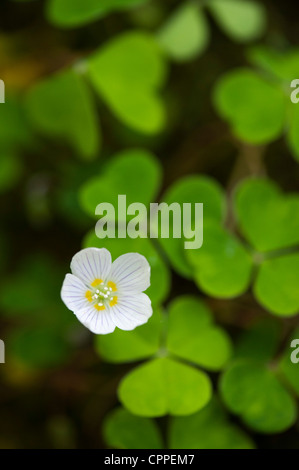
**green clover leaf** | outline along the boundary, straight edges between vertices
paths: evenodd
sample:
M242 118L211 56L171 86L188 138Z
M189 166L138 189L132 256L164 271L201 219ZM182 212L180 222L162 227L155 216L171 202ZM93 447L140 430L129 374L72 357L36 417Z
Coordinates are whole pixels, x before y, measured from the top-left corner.
M266 11L262 4L256 1L248 0L210 0L207 5L210 11L221 28L225 33L235 41L240 42L245 42L257 39L264 33L266 26Z
M228 73L219 79L214 90L213 99L216 109L221 116L228 121L234 134L240 139L251 144L264 144L276 139L282 134L285 120L285 100L283 92L278 85L269 83L252 70L248 69L238 69Z
M61 72L35 85L27 94L25 104L30 119L34 127L40 132L47 137L53 137L61 139L73 147L80 157L87 160L93 159L97 156L100 144L99 139L100 133L100 129L96 112L90 92L83 78L73 70L69 69Z
M157 35L159 43L163 49L169 56L171 58L177 61L183 61L192 59L203 52L207 46L209 39L209 30L206 19L201 8L194 4L186 2L186 3L174 12L160 30Z
M248 42L258 39L264 32L266 28L266 12L264 7L256 1L248 0L210 0L198 5L194 2L188 1L178 7L166 20L157 33L157 39L161 47L171 59L180 62L189 60L203 53L207 47L210 39L210 28L206 16L205 8L226 35L236 42Z
M148 0L66 0L49 0L46 11L47 16L50 22L60 27L69 28L78 27L99 19L114 11L129 9L142 4Z
M261 46L250 49L248 53L248 58L258 70L244 69L238 69L229 72L220 78L216 84L213 95L214 104L219 114L229 123L233 133L241 140L247 143L256 145L267 144L280 137L286 130L286 140L295 159L299 160L299 140L298 136L299 116L298 106L291 102L291 92L290 83L297 77L299 72L298 59L299 53L297 49L282 52L278 52L265 47Z
M197 250L190 250L186 251L185 255L190 264L193 268L193 274L195 281L201 290L210 295L225 298L231 298L239 295L246 291L250 283L252 272L252 260L249 253L238 239L230 234L220 226L214 223L205 222L204 229L204 242L201 248Z
M90 57L89 62L88 73L91 81L100 96L123 123L137 131L147 134L153 134L162 130L165 124L166 116L164 105L159 95L159 90L163 86L166 75L166 64L156 42L149 34L138 32L129 32L115 38L106 44Z
M254 284L254 294L261 304L270 311L278 315L295 315L299 309L299 294L297 285L298 273L298 253L296 253L299 241L299 221L298 217L299 209L299 197L295 194L283 195L275 184L267 180L254 178L246 180L240 185L235 194L235 211L242 233L258 253L255 257L259 259L256 277Z
M140 202L148 206L154 199L159 189L162 177L162 170L159 161L150 153L144 150L132 149L121 152L108 161L105 167L101 165L99 175L95 176L86 182L81 189L79 195L79 200L84 211L92 217L96 217L95 212L96 206L102 202L111 203L115 208L117 218L118 195L126 195L127 206L135 202Z
M255 447L252 441L238 426L231 424L223 408L217 399L213 398L203 409L196 413L189 416L179 417L173 417L170 424L169 437L169 444L171 449L252 449Z
M189 203L193 205L196 203L203 203L204 213L203 212L204 223L204 227L209 220L214 220L220 223L223 219L225 214L225 203L223 191L217 182L207 176L187 176L180 179L167 189L165 193L161 196L161 200L169 205L173 203L177 203L181 205L185 203ZM192 278L192 270L189 263L186 261L185 252L194 250L185 250L183 245L185 240L183 235L181 239L172 237L172 222L170 218L170 238L164 239L160 237L159 241L173 268L181 275L188 278ZM192 211L191 225L194 226L195 215ZM183 220L181 228L183 233Z
M269 180L255 178L244 180L237 190L235 196L235 211L237 220L244 236L257 251L262 252L273 251L293 246L299 244L299 196L294 194L288 195L284 195L274 183Z
M226 364L232 353L232 347L230 339L224 330L213 324L213 319L210 311L202 301L195 297L187 296L183 296L176 299L170 304L169 309L168 331L166 345L169 352L176 356L192 362L204 368L211 370L219 370Z
M283 386L275 375L267 366L249 359L235 361L224 373L221 379L220 387L222 398L229 409L234 413L240 416L245 423L253 429L262 433L276 433L284 431L294 424L297 416L297 412L295 400Z
M120 400L131 413L146 417L163 416L167 414L178 415L187 415L195 412L202 408L210 399L212 392L211 382L206 374L188 365L183 364L170 358L157 358L139 366L132 371L122 379L118 391L118 395Z
M154 420L134 415L130 413L126 410L120 407L112 411L105 420L103 427L103 432L105 439L109 446L116 448L123 449L163 449L163 442L160 430L158 426Z

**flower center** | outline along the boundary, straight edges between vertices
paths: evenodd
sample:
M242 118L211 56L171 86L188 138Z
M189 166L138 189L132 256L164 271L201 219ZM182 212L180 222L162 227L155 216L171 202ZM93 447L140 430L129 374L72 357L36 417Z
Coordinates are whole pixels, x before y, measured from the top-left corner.
M93 304L94 308L99 311L106 309L108 305L112 307L117 304L117 296L114 294L118 291L115 283L111 281L105 282L100 279L95 279L91 284L92 289L87 291L85 295L88 301Z

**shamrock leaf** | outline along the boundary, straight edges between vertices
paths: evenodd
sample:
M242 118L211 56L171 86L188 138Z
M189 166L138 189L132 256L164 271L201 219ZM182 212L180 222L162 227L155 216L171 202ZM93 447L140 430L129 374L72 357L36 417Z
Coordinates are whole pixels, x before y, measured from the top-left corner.
M260 145L269 143L281 136L286 129L286 140L295 159L299 160L299 141L298 137L299 115L298 106L290 101L291 90L290 85L299 72L298 60L299 54L298 49L286 51L282 53L265 47L254 47L248 53L249 60L260 70L256 72L249 69L237 69L222 76L219 80L214 90L214 100L215 106L220 115L228 121L234 134L240 139L247 143Z
M240 416L246 424L256 431L263 433L276 433L284 431L294 424L297 416L296 404L293 398L279 381L271 370L259 362L244 359L233 363L224 373L221 380L220 387L222 397L225 403L232 412Z
M47 137L59 138L71 145L82 158L89 160L94 159L97 155L99 148L99 124L92 98L89 90L82 77L73 70L66 70L50 78L35 85L28 93L26 97L26 108L33 125L39 131Z
M279 188L271 181L262 179L252 178L245 181L240 185L236 192L235 199L235 207L236 217L241 229L242 233L253 246L257 250L261 252L267 252L289 247L299 244L299 196L294 194L288 195L283 195Z
M216 108L220 115L229 122L233 132L238 138L251 144L265 144L274 140L282 134L285 118L285 99L282 90L276 85L269 83L252 70L248 69L237 69L221 77L216 85L213 95L213 100Z
M176 61L187 61L203 53L207 46L210 38L210 30L204 9L206 8L225 34L235 41L240 42L247 42L255 40L263 34L266 28L266 12L264 7L255 1L249 0L210 0L200 5L190 1L186 2L175 10L165 22L159 30L157 34L158 41L162 48L170 58Z
M95 217L95 210L98 204L103 202L110 203L116 208L116 219L118 216L117 210L118 204L118 195L126 195L126 200L127 206L135 202L139 202L148 206L157 193L161 182L162 172L159 161L153 155L146 151L134 149L120 152L108 162L103 171L85 183L80 192L79 197L82 208L90 215Z
M278 315L295 315L299 309L299 296L297 284L298 274L298 259L299 255L296 251L299 241L299 220L298 216L299 206L299 197L293 194L284 196L276 185L266 180L260 179L248 179L241 184L235 195L235 212L243 234L257 251L264 253L261 257L254 285L254 291L255 295L262 305L270 311Z
M148 0L66 0L49 0L46 11L48 19L54 24L60 27L66 28L70 28L85 25L102 17L115 10L126 10L142 4Z
M118 408L110 413L106 419L103 426L103 432L105 439L109 446L116 448L123 449L163 449L163 444L162 437L159 429L155 421L151 419L133 415L123 408Z
M217 182L206 176L186 176L176 182L162 195L161 200L170 206L173 203L180 204L182 208L184 203L192 204L193 211L191 211L191 226L194 227L195 223L195 219L194 204L199 203L203 203L204 230L208 220L214 220L220 223L223 219L225 214L225 204L223 192ZM172 221L170 218L170 229L169 238L159 238L159 242L168 257L173 268L181 275L188 278L192 277L192 270L189 263L186 260L186 251L195 251L193 250L185 250L184 245L185 244L183 219L181 219L181 228L182 238L173 238ZM196 227L199 231L203 227Z
M206 306L198 298L189 296L177 297L170 305L169 310L168 331L166 344L168 351L177 356L211 370L218 370L222 368L231 356L232 348L231 342L229 337L225 331L213 324L212 314Z
M254 445L250 438L240 429L235 425L230 423L228 418L218 400L214 398L201 410L196 413L189 416L179 417L173 417L170 424L169 439L169 444L171 449L253 449Z
M163 416L167 414L178 415L187 415L195 412L204 407L210 399L212 391L210 380L206 374L192 367L169 358L157 358L139 366L129 373L121 382L118 391L119 399L128 410L134 414L147 417L159 416Z
M148 134L156 133L163 129L166 119L164 106L158 92L164 82L166 74L166 65L158 46L153 38L146 33L130 32L117 37L93 54L89 60L89 76L96 90L120 120L125 124L137 131Z
M248 0L210 0L207 5L215 19L224 32L234 40L240 42L245 42L257 39L263 34L266 26L266 16L265 7L256 1Z
M234 237L217 224L206 222L204 226L204 244L199 250L187 250L185 256L193 268L193 273L195 281L202 290L210 295L225 298L230 298L242 294L248 287L251 279L252 269L252 260L250 255L243 245Z
M256 297L263 306L271 312L284 316L289 316L298 313L299 309L299 291L298 287L299 265L299 253L287 255L267 260L263 262L259 269L254 287L254 292Z
M186 3L173 13L168 20L162 27L158 33L158 40L161 46L170 57L177 61L181 61L190 60L204 51L209 40L209 30L206 19L201 10L197 5L190 3Z

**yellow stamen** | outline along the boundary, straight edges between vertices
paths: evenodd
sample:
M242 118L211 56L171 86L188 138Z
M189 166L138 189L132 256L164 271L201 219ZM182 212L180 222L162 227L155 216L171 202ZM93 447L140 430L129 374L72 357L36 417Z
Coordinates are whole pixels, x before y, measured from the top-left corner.
M93 306L95 307L95 309L99 311L104 310L105 310L105 306L104 305L100 306L97 304Z
M114 298L109 302L110 307L112 307L116 305L117 304L117 300L118 300L117 296L112 297Z
M92 287L95 287L101 284L103 281L102 279L95 279L91 284Z
M117 291L117 287L115 283L111 281L110 280L107 284L108 287L111 287L112 291L115 292Z
M92 292L88 290L89 291L86 291L85 295L86 299L90 302L92 302L93 298L92 300Z

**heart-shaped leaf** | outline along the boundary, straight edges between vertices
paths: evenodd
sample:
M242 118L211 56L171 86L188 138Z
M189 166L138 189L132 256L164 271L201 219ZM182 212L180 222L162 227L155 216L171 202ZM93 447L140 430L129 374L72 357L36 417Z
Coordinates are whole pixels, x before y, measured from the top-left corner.
M220 226L214 223L209 223L205 222L204 229L204 239L203 246L197 250L186 250L186 256L190 264L193 268L193 274L195 281L201 290L210 295L223 298L230 298L242 294L248 287L251 279L252 269L252 260L250 255L241 243L234 237L227 232Z
M285 109L285 98L283 92L278 85L271 84L266 81L257 74L249 69L237 69L221 77L214 90L214 94L213 99L217 110L222 117L228 121L235 135L240 139L251 144L265 144L279 137L282 133L286 116Z
M190 3L186 3L177 9L170 17L158 33L158 41L162 47L170 57L177 61L181 61L190 60L204 51L209 41L209 28L206 19L201 10L197 5Z
M99 141L100 129L97 115L90 92L82 77L77 74L74 70L66 70L39 83L30 90L26 97L26 108L33 125L39 131L47 137L58 138L63 140L73 147L82 158L90 160L96 157L99 150Z
M169 313L167 343L167 347L170 352L175 355L211 370L220 370L226 363L231 356L232 348L231 342L229 337L224 330L214 325L211 312L199 298L188 296L183 296L174 300L169 307Z
M299 254L297 253L267 260L263 262L259 269L254 288L254 294L261 304L269 311L275 314L283 316L290 316L299 313L299 291L298 287L299 269Z
M219 404L218 400L212 399L203 409L196 413L185 417L174 417L171 422L169 436L170 449L253 449L254 445L250 438L240 429L236 426L230 423L223 409Z
M134 414L148 417L163 416L167 414L178 415L187 415L195 412L202 408L207 404L211 397L212 391L211 384L208 376L202 372L190 366L181 363L169 358L158 358L141 365L129 373L121 382L118 391L119 398L122 403L128 410Z
M120 119L127 125L140 132L150 134L158 132L165 126L165 109L157 90L163 85L166 74L166 64L155 40L147 33L130 32L115 38L94 54L89 61L89 76L96 90L116 115Z
M221 380L221 393L224 401L230 410L234 413L242 417L243 421L254 430L264 433L276 433L281 432L289 428L295 422L297 415L296 403L292 397L280 383L272 371L261 364L250 360L236 361L229 369L228 367Z
M126 195L126 200L127 206L132 203L139 202L148 206L154 199L159 188L162 176L162 170L159 162L153 155L146 151L133 149L124 151L118 154L108 162L104 170L100 167L102 171L96 176L84 184L80 192L79 196L82 207L89 215L95 217L95 210L98 204L103 202L112 204L115 209L116 216L118 219L118 195ZM126 220L121 216L121 220Z
M182 209L184 203L192 204L191 216L191 225L193 229L197 229L196 237L200 237L202 226L195 225L195 203L203 203L203 211L204 225L210 220L221 222L225 214L225 203L223 191L217 182L206 176L187 176L174 183L165 193L160 200L170 205L173 203L180 204ZM192 250L186 250L184 246L186 239L184 236L184 228L182 213L181 216L181 228L182 238L173 238L172 222L170 222L170 227L169 238L159 238L159 242L167 255L174 269L182 276L191 278L192 274L192 270L186 260L185 253Z
M54 24L60 27L69 28L85 25L102 17L115 10L125 10L145 3L148 0L67 0L49 0L46 11L48 19Z
M103 433L106 441L110 447L121 449L163 449L163 442L160 430L155 421L151 419L133 415L123 408L118 408L110 413L104 422Z
M266 27L266 13L265 9L261 3L251 0L210 0L207 5L214 17L226 34L236 41L245 42L257 39L262 35Z
M257 251L266 252L276 250L293 246L299 244L299 196L295 195L283 195L277 186L269 180L252 178L244 181L239 187L236 192L235 199L235 210L238 222L243 234L254 247Z

